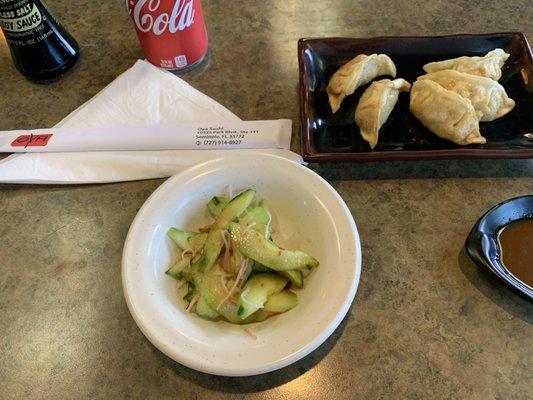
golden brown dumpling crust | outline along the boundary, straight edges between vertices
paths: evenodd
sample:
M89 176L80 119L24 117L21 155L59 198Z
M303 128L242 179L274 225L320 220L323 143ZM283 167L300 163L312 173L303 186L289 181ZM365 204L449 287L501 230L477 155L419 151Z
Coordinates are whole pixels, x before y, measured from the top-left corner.
M496 81L500 79L501 75L501 69L510 55L503 50L499 48L489 52L485 56L481 57L476 56L472 57L464 56L437 62L432 62L423 66L424 71L427 73L432 73L444 70L454 70L470 74L489 78Z
M492 121L505 115L511 111L515 106L515 102L509 98L504 88L498 82L488 78L468 74L453 70L443 70L419 77L420 80L427 79L434 81L444 88L452 91L470 100L478 115L480 122Z
M352 94L357 88L369 82L377 76L385 75L396 76L396 67L390 58L384 54L378 54L366 55L362 54L357 56L341 67L333 74L326 89L333 114L339 109L342 102L345 97Z
M361 135L369 144L373 150L377 144L380 127L385 123L397 102L400 91L409 92L411 85L405 80L400 78L395 80L385 79L373 82L365 91L361 97L355 111L355 123L359 126Z
M443 88L442 86L428 79L418 80L412 86L410 98L410 111L423 125L438 136L453 142L459 145L480 144L486 143L486 139L480 135L478 118L472 103L458 94Z

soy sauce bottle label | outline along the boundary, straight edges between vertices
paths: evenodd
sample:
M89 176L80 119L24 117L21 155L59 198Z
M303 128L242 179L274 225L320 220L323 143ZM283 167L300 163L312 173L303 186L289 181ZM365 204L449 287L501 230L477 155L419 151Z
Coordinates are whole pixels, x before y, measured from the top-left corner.
M32 0L20 0L16 1L10 0L0 0L0 27L3 31L8 43L21 46L34 44L44 39L53 32L42 23L48 18L44 16Z
M42 82L49 82L59 77L75 65L79 57L79 48L77 43L61 24L57 22L41 0L0 0L0 28L4 33L15 67L30 80Z

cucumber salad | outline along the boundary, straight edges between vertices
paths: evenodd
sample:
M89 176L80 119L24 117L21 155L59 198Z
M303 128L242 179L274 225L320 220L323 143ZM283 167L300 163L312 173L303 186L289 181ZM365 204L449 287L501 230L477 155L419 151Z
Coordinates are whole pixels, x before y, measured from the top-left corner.
M188 289L184 298L188 303L186 312L195 312L198 316L211 320L225 320L232 323L241 324L263 321L269 317L290 310L298 304L297 294L290 289L303 287L304 277L320 264L317 259L301 251L283 249L272 241L272 214L265 200L254 202L255 190L247 189L231 199L219 196L213 197L206 206L214 219L213 223L194 232L170 228L167 234L182 252L174 265L166 271L167 275L178 280L181 286Z

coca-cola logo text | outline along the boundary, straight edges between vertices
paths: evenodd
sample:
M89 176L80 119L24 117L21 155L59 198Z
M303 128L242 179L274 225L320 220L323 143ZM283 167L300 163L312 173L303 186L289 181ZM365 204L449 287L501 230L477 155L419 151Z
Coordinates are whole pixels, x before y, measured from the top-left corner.
M185 30L194 24L194 16L195 14L193 0L176 0L171 13L165 12L158 12L161 4L161 0L138 0L133 7L133 20L135 24L140 31L145 33L151 31L158 36L163 34L168 29L169 33L174 33ZM131 0L127 1L131 6L135 3ZM132 11L131 7L128 7L131 16Z

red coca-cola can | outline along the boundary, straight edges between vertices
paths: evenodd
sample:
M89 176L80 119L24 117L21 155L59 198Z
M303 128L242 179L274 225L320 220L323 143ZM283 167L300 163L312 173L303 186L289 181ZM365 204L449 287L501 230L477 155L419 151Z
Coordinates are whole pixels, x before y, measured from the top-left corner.
M200 0L126 0L129 14L132 20L143 51L148 61L157 66L169 70L188 69L201 62L206 57L208 46L208 39Z

